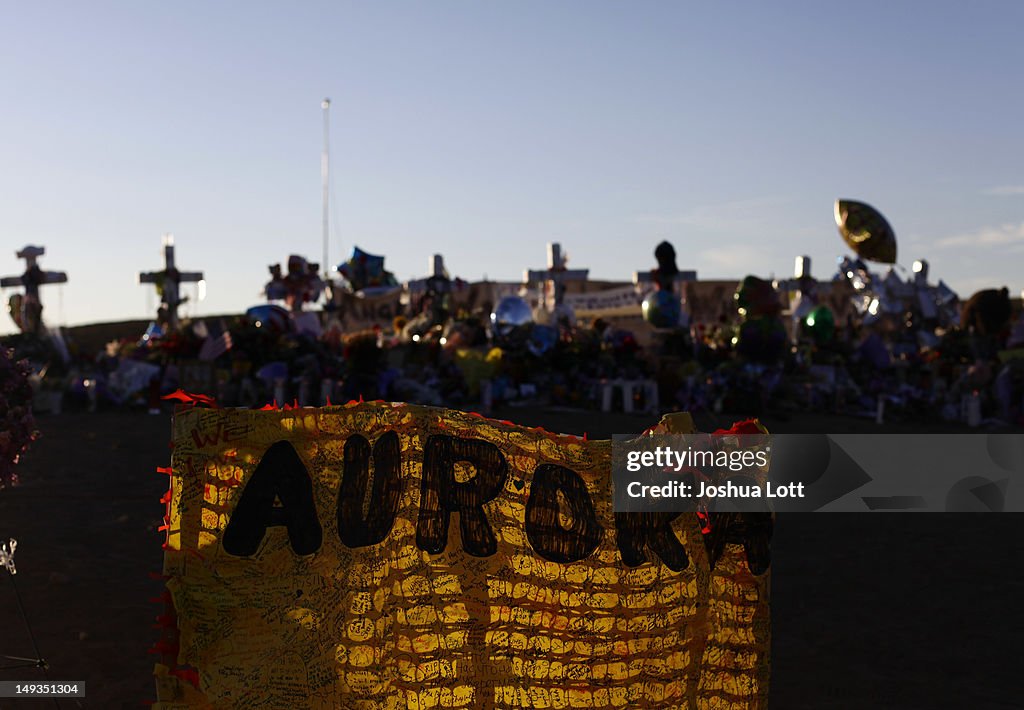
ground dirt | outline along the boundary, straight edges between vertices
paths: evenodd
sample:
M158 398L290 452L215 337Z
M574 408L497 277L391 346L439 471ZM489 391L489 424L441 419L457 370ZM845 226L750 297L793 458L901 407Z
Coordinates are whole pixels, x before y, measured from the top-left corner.
M1022 708L1018 638L1024 623L1024 515L915 514L861 515L792 514L778 516L772 552L772 708ZM161 582L149 576L162 568L161 497L168 479L154 470L169 462L170 410L158 415L136 412L72 413L40 417L41 437L22 461L22 486L0 492L0 539L18 538L16 589L6 572L0 572L0 655L34 656L33 644L19 611L15 589L19 592L40 655L49 662L49 678L87 682L86 708L138 708L155 698L150 647L159 636L154 624L161 607L150 601L162 592ZM655 421L650 417L506 407L497 417L560 432L606 438L616 433L637 433ZM773 432L839 433L878 430L871 421L806 415L766 421ZM0 680L42 680L40 670L0 671ZM0 707L55 707L45 701L0 701ZM697 417L703 431L731 423ZM893 430L932 431L919 425L896 424ZM58 707L75 708L74 702L62 701Z

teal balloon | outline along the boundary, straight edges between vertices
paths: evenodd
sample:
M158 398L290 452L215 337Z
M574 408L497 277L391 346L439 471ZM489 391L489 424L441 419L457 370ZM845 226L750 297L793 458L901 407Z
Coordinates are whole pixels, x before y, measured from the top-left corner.
M658 290L646 296L642 304L642 310L644 319L653 326L657 328L670 328L678 326L681 318L681 307L679 299L670 291Z
M820 304L804 317L803 322L804 331L810 335L814 341L820 344L830 341L833 337L835 332L835 320L834 315L830 308Z

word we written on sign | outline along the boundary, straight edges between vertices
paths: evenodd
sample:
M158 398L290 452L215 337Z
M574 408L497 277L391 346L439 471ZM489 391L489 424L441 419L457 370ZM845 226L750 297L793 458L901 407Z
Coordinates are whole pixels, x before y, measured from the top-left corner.
M416 546L425 553L438 554L446 550L452 513L458 513L463 550L471 556L488 557L496 553L499 545L484 508L504 491L511 472L507 459L497 445L487 440L435 434L427 436L421 452L408 453L422 456L420 503L416 525ZM317 512L309 468L289 441L280 439L266 450L242 491L223 533L222 546L230 556L248 557L256 554L270 526L285 526L292 550L298 555L312 555L322 547L323 535ZM392 431L381 434L373 443L361 434L351 434L344 441L342 468L336 506L337 531L341 542L351 549L381 544L395 525L406 482L398 433ZM542 462L533 469L523 522L527 540L538 555L556 563L572 563L585 559L596 550L605 534L584 478L567 466ZM614 513L615 542L625 566L636 567L647 562L647 548L674 572L688 568L690 558L671 525L680 513ZM750 571L759 575L769 568L772 521L769 513L710 513L704 543L712 569L728 543L743 545ZM458 481L461 464L469 464L475 472L468 480ZM571 522L560 521L560 514Z

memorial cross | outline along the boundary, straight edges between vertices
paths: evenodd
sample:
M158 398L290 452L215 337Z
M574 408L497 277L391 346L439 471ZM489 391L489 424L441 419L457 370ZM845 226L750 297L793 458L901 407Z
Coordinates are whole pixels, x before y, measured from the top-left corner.
M30 333L38 333L42 327L41 312L42 308L39 298L39 286L46 284L65 283L69 280L65 272L43 271L37 263L38 257L45 255L45 247L34 246L30 245L15 253L17 257L26 261L26 271L21 276L12 276L0 278L0 287L14 287L21 286L25 289L21 318L16 320L22 331Z
M180 297L179 288L180 284L201 282L203 278L203 272L183 272L178 270L175 263L174 242L173 234L165 234L162 241L163 245L165 264L164 270L159 272L143 272L139 274L139 283L156 285L161 297L161 305L166 309L168 330L175 331L178 327L178 306L186 300Z
M546 307L553 311L561 305L566 289L566 283L572 281L586 281L589 271L588 269L580 269L570 270L566 268L566 262L559 243L548 243L548 266L546 270L527 270L524 274L524 282L528 285L540 283L545 283L544 303ZM551 293L551 304L547 292L550 287Z

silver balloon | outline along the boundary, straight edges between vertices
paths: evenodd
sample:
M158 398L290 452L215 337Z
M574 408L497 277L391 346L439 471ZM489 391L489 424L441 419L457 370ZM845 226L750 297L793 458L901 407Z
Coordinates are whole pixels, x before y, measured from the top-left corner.
M519 327L533 323L533 317L530 307L523 298L516 296L506 296L501 299L495 307L490 317L493 332L499 336L506 336Z
M933 294L926 288L920 288L917 294L918 308L923 318L930 320L938 318L938 304Z
M907 310L902 301L899 299L883 293L880 297L880 309L882 313L893 315L903 315Z
M887 293L887 295L894 299L905 299L913 297L916 289L913 282L906 282L896 273L894 269L890 268L882 282L881 286L881 290Z
M944 327L955 327L960 325L960 310L958 306L958 295L946 284L940 280L937 287L929 288L933 296L938 309L938 316L940 323Z
M957 294L947 285L941 279L936 289L936 298L939 304L944 306L954 302L957 298Z
M868 326L878 323L883 317L910 314L930 328L934 326L948 328L959 323L958 295L942 281L935 287L927 283L927 262L919 262L910 278L904 279L895 268L891 268L882 276L873 274L860 259L840 257L838 272L834 280L847 282L855 289L851 299L854 309L861 317L862 324ZM921 347L931 347L932 334L926 333L917 337Z
M805 297L801 292L798 292L792 303L791 308L793 317L799 320L803 320L807 316L815 309L816 305L815 299L809 297Z
M839 273L836 278L837 280L845 278L856 290L861 291L870 288L872 281L872 277L865 264L859 259L852 259L848 257L841 257L839 265Z
M874 296L871 293L853 297L852 302L855 309L859 314L863 315L868 312L871 305L875 300Z

